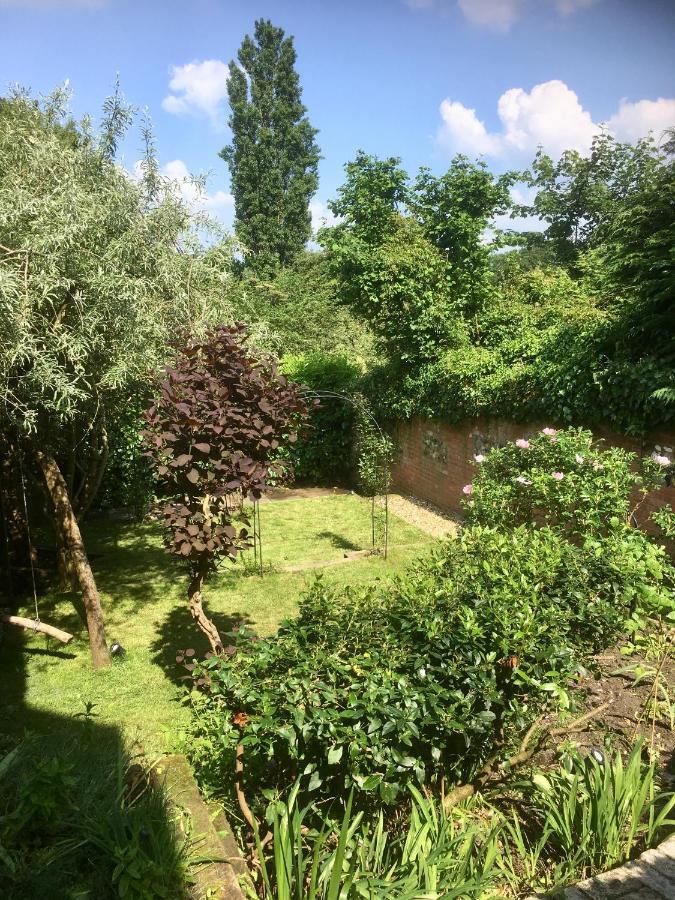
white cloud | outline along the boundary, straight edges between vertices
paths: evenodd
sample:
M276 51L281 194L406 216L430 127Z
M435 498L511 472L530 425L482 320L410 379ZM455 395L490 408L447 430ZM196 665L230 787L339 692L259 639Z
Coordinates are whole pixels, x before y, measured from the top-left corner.
M500 154L500 141L499 136L489 134L483 122L478 119L475 109L465 107L462 103L445 99L440 106L440 112L443 123L438 133L438 142L454 152L460 152L472 155L476 154L495 155Z
M634 142L652 131L654 138L659 141L665 129L675 127L675 99L659 98L653 101L645 99L635 102L630 102L625 99L621 101L618 111L608 120L607 127L619 140L630 142Z
M458 0L458 5L466 18L475 25L492 28L502 31L507 31L521 15L525 3L521 0Z
M171 181L173 189L178 193L191 208L208 212L220 219L226 218L231 220L231 211L235 202L232 195L222 190L218 190L211 195L201 184L195 182L183 160L177 159L168 162L160 168L161 174ZM135 167L138 172L139 163Z
M170 66L171 78L169 84L170 93L162 100L162 106L167 112L179 115L196 112L205 114L217 125L223 118L222 104L227 92L227 82L229 74L228 66L220 60L211 59L200 62L194 61L182 66Z
M479 27L484 27L503 32L507 32L520 19L530 11L545 9L551 9L559 15L568 16L580 9L593 5L600 0L456 0L456 5L468 21ZM451 0L405 0L411 9L434 9L445 13L452 4Z
M581 152L588 152L593 137L599 130L588 112L584 110L575 92L560 80L553 80L535 86L529 94L521 88L513 88L505 92L498 101L498 113L503 125L503 132L500 137L506 149L530 152L540 144L550 153L558 156L564 149L575 149Z
M316 234L321 227L333 227L341 220L333 214L323 201L315 200L310 202L309 207L311 215L311 223L312 233Z
M558 79L535 85L529 93L522 88L510 88L498 99L497 110L502 129L491 133L474 110L448 98L440 103L441 124L437 134L438 145L451 151L475 155L518 157L525 158L532 155L540 144L551 156L558 157L565 149L575 149L581 153L588 153L594 136L600 132L600 126L583 107L576 93ZM655 101L643 100L633 103L623 100L618 110L606 123L607 129L620 140L633 141L652 130L658 139L664 129L675 124L675 99L660 98Z

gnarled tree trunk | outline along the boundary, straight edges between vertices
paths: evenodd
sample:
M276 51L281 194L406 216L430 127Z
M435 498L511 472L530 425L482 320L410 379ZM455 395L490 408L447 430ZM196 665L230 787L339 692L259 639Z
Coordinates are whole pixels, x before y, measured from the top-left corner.
M206 636L214 653L219 654L223 652L223 644L216 626L205 614L202 605L202 589L206 573L204 570L199 570L194 574L189 586L188 595L190 613L198 626Z
M55 526L59 533L61 541L73 566L82 595L86 613L93 667L97 668L110 665L111 661L106 642L102 610L99 595L86 552L77 520L73 511L66 483L55 459L43 451L35 450L35 456L43 474L54 511Z

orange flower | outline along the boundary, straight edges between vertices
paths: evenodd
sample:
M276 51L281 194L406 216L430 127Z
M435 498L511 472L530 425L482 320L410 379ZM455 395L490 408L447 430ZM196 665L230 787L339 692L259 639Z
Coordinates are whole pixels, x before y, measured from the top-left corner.
M249 717L246 713L242 712L237 712L233 718L233 724L243 727L247 725L249 721Z

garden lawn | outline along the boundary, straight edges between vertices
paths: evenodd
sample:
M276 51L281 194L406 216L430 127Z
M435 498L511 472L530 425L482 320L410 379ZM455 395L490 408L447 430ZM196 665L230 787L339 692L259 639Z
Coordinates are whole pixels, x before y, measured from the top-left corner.
M187 577L179 562L164 552L159 524L131 524L98 520L86 525L85 539L102 598L108 641L118 640L127 651L123 659L115 659L111 670L92 671L86 630L75 608L78 594L62 594L54 590L39 599L42 620L75 633L75 639L67 646L8 627L0 651L0 728L13 732L40 727L43 722L80 720L89 703L95 725L118 727L126 741L138 741L150 753L176 748L189 713L183 704L182 669L175 663L176 651L191 647L203 654L208 646L189 616L186 600ZM207 585L204 604L223 633L242 619L261 636L273 633L282 619L294 615L300 596L319 570L293 573L278 571L285 567L343 559L345 552L371 547L370 501L350 494L307 499L277 500L260 504L264 563L275 568L261 577L253 573L252 551L234 565L224 565ZM432 537L391 515L389 558L367 557L324 568L322 577L334 584L363 584L396 574L434 542ZM32 615L31 606L25 606L25 615Z

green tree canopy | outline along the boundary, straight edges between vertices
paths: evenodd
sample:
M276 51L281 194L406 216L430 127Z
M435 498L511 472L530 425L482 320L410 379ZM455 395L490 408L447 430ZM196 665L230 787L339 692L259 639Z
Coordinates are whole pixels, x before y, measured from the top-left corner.
M104 108L103 128L94 135L87 120L78 126L67 117L63 92L57 92L43 104L20 92L0 104L0 430L3 454L18 441L42 471L52 503L57 540L73 564L84 595L95 663L105 663L107 653L96 589L76 521L76 498L84 500L97 489L106 457L106 417L166 356L177 331L198 328L206 318L225 314L227 271L221 247L203 253L190 231L206 223L194 221L189 208L158 174L149 131L143 179L136 183L114 160L115 149L132 117L118 90Z
M246 35L238 52L237 62L231 60L228 93L231 110L229 124L232 130L232 141L219 154L227 162L231 175L231 187L235 202L235 230L246 251L251 265L260 272L285 263L304 247L311 235L310 200L318 186L319 149L315 139L317 132L311 125L301 100L302 91L295 66L296 56L292 37L285 37L283 30L262 19L255 22L254 38Z
M581 253L594 247L603 239L608 224L623 207L630 196L647 187L660 164L662 154L653 138L646 138L633 145L616 141L611 135L603 131L594 138L590 152L586 157L575 150L566 150L556 162L540 149L537 153L527 176L528 183L536 192L533 202L517 209L522 215L537 215L547 224L543 240L553 248L557 261L562 265L573 266ZM537 243L541 238L533 234L532 239Z
M482 163L473 163L460 155L453 160L447 173L437 178L424 168L412 185L398 158L379 159L359 151L354 161L345 165L346 179L330 207L342 220L335 228L323 230L319 239L329 253L329 263L339 286L339 297L370 325L391 359L418 365L433 358L441 351L470 341L475 313L484 306L493 290L485 232L493 215L506 209L509 203L508 188L516 176L511 173L495 178Z

